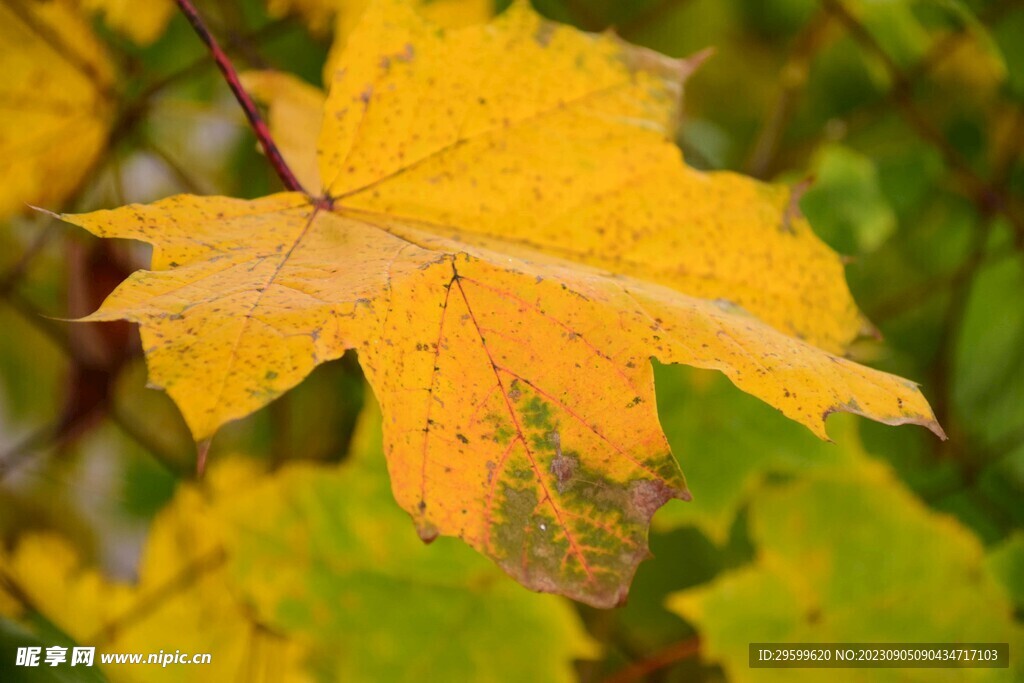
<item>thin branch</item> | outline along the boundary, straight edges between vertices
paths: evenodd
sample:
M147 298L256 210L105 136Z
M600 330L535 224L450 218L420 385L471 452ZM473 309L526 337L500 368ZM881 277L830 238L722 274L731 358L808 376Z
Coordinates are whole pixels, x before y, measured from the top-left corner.
M0 482L4 481L8 475L17 469L33 455L59 437L60 433L60 419L37 429L0 456Z
M124 435L133 441L144 450L161 466L174 477L179 479L188 476L188 471L180 465L184 460L184 454L177 453L165 443L161 441L153 431L142 427L142 422L136 415L132 415L121 406L118 401L114 400L109 405L106 416Z
M825 9L844 25L855 41L881 61L893 84L889 94L903 117L917 135L940 152L949 168L963 184L962 192L973 201L981 214L988 215L995 211L1002 213L1011 223L1019 241L1024 240L1024 218L1015 211L1005 191L982 178L970 164L926 118L914 101L912 81L908 77L867 28L846 6L841 0L820 0Z
M202 72L210 64L208 56L204 56L189 64L148 84L135 99L141 102L147 102L166 88L179 82L184 81ZM292 27L292 21L288 18L282 18L268 23L246 35L229 37L227 44L228 50L239 44L254 40L261 41L275 38L283 34L284 30Z
M143 148L146 149L156 155L178 183L186 192L199 195L207 194L196 181L171 155L168 151L151 139L147 137L143 143Z
M991 175L993 186L1005 191L1009 190L1014 164L1024 152L1024 106L1017 105L1014 118L1010 132L1007 136L1007 144L999 146L995 153L998 155L994 161Z
M195 475L196 479L201 479L205 472L208 455L210 449L212 437L197 442L197 453L195 471Z
M885 321L913 309L929 299L950 289L957 291L980 269L1001 263L1004 259L1017 256L1020 252L1008 251L988 253L982 248L975 248L955 270L924 281L875 305L869 313L872 320ZM999 155L993 162L991 186L1002 192L1008 192L1013 165L1024 151L1024 107L1018 106L1011 131L1007 136L1008 144L999 147ZM983 205L981 215L990 219L994 207Z
M308 194L296 178L277 147L253 100L244 89L232 64L208 29L190 0L176 0L177 4L199 37L209 49L226 81L246 115L267 157L286 189Z
M764 179L769 178L778 152L778 145L793 115L802 92L806 87L812 59L820 49L830 22L830 15L824 11L819 11L804 27L794 41L787 59L781 70L779 95L771 115L765 119L746 164L747 174Z
M57 222L51 217L47 217L43 229L38 231L32 241L16 262L0 275L0 298L4 297L7 292L15 288L20 280L26 273L36 256L40 254L55 233Z
M695 636L688 639L674 643L656 652L644 659L633 663L621 669L606 679L603 683L630 683L637 681L645 680L649 674L699 654L701 643L699 637Z
M71 344L66 333L54 319L45 317L33 303L24 297L14 288L4 291L0 291L0 299L4 300L14 310L21 315L23 319L45 336L69 358L79 362L85 362L81 352Z
M878 322L885 322L923 305L934 297L946 293L948 288L957 287L977 269L993 266L1017 255L1015 251L1003 251L998 253L984 254L971 254L958 267L951 271L920 282L879 301L866 310L871 320Z
M949 33L935 42L929 49L926 55L916 64L908 70L906 74L909 81L914 82L927 75L942 62L946 60L954 54L971 34L972 28L970 24L960 23L955 31ZM1012 9L1020 4L1020 0L997 0L977 10L975 17L982 25L990 27L995 25L1000 19Z
M227 551L221 546L217 546L213 550L189 560L178 572L165 582L154 589L139 596L126 611L103 624L100 629L81 641L103 647L115 641L119 635L144 620L204 578L224 565L228 559Z

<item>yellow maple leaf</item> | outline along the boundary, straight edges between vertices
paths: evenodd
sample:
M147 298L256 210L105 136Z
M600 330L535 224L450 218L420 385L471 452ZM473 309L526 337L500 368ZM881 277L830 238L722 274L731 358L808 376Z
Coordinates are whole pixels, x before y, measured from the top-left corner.
M348 40L371 0L269 0L268 11L273 15L282 15L292 12L301 15L313 32L322 32L330 25L333 29L333 42L323 70L325 82L329 84L340 65L342 55ZM494 12L494 0L416 0L413 4L424 17L441 27L450 28L459 28L482 23L491 18Z
M313 31L323 31L333 22L335 39L344 42L357 24L360 17L370 3L370 0L268 0L268 10L271 15L279 16L292 12L301 15ZM484 22L494 14L494 0L417 0L415 4L423 15L440 26L451 28L456 28Z
M25 209L27 204L56 205L76 189L105 146L108 131L114 115L113 70L108 56L75 6L67 0L55 0L43 3L24 0L11 0L0 5L0 70L5 76L0 83L0 207L0 218Z
M101 14L110 27L126 35L138 44L151 44L162 34L175 10L172 0L149 0L142 2L131 0L79 0L80 4L87 9Z
M686 168L670 138L682 79L693 65L544 21L521 3L489 26L442 33L397 1L375 3L353 35L326 102L317 158L324 197L291 192L250 201L185 196L65 218L103 237L135 238L154 244L152 270L135 273L88 320L132 319L140 323L152 382L174 397L197 440L208 439L224 422L247 415L296 384L316 365L354 348L383 409L387 458L395 494L426 540L440 534L460 536L526 585L607 607L622 600L635 567L646 555L649 517L669 498L690 496L658 422L650 359L720 370L737 385L823 436L829 412L850 411L889 424L917 423L942 433L915 384L835 356L863 324L845 284L840 259L812 234L789 193L731 173L705 174ZM308 155L294 139L285 153Z

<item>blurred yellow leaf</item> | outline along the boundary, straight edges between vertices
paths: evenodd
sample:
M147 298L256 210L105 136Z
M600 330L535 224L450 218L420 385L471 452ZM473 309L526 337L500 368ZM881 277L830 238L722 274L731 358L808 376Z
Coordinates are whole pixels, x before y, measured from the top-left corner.
M239 597L224 568L226 558L221 534L214 528L216 522L197 490L183 489L174 503L155 520L136 585L108 580L95 569L81 566L66 540L53 535L25 535L13 553L0 555L0 581L14 588L31 609L46 618L81 646L96 648L95 661L110 681L127 682L232 680L312 682L302 667L303 646L270 633L251 617L250 609ZM139 653L143 660L159 653L211 654L210 664L159 665L101 664L101 655L113 653Z
M668 499L690 495L658 423L650 358L722 371L737 385L824 437L827 414L843 410L890 424L916 423L942 434L916 385L827 353L841 350L863 323L845 285L839 258L814 236L788 191L733 174L702 174L685 166L670 139L681 82L693 65L543 21L523 3L489 26L440 33L400 2L380 2L366 12L327 99L318 152L324 199L288 192L251 201L177 196L149 205L64 217L100 236L140 239L155 245L152 270L134 273L89 320L131 319L140 323L152 381L173 396L197 440L210 438L223 423L251 413L302 380L317 365L354 347L385 414L386 451L397 500L412 514L422 536L458 535L530 588L559 592L601 607L621 602L637 565L646 555L649 517Z
M114 79L110 60L88 24L69 0L42 2L11 0L0 5L0 70L5 76L0 83L0 188L0 218L27 209L27 204L56 206L75 190L103 150L114 113L112 94Z
M249 93L258 100L270 103L269 122L276 143L298 180L307 188L321 188L318 159L315 153L315 140L322 123L324 100L323 92L291 75L270 71L241 73L242 83Z
M983 27L973 27L961 36L941 36L935 40L945 40L951 44L951 49L935 67L934 78L944 86L962 93L962 100L976 105L987 103L1007 80L1007 68L997 48Z
M78 0L88 10L100 13L110 27L126 35L139 44L150 44L162 34L175 10L175 6L172 0L148 0L141 2L134 0Z
M79 645L96 647L96 665L105 653L210 653L211 664L102 666L111 681L389 681L410 679L493 681L517 680L574 681L572 659L596 656L596 649L570 605L555 597L530 594L504 577L499 570L461 544L450 542L428 550L408 528L408 521L390 496L381 450L378 409L365 411L350 459L336 469L296 463L269 476L257 474L253 463L235 457L213 465L204 486L184 485L152 525L136 584L108 581L96 569L81 567L67 541L52 535L25 535L13 553L0 555L1 614L29 620L28 609L51 621Z

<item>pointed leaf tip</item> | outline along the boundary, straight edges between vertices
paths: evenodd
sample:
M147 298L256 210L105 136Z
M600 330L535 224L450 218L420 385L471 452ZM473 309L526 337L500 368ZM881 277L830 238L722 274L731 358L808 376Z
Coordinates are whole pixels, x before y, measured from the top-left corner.
M197 443L196 474L196 479L202 479L205 473L208 453L211 445L212 439L205 439Z
M25 207L26 206L36 212L42 213L51 217L58 220L64 220L65 214L60 213L56 213L48 209L43 208L29 203L25 203Z

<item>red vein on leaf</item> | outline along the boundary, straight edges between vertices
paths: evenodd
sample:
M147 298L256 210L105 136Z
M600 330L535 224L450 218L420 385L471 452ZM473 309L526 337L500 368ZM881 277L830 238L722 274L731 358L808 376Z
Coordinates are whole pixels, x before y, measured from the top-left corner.
M229 59L210 32L190 0L175 0L178 6L202 41L208 48L218 67L243 110L270 163L281 180L286 189L308 194L297 179L285 161L260 114L255 103L243 87L237 73Z
M488 393L475 407L468 417L466 424L468 427L472 427L478 423L480 411L488 404L495 391L500 389L500 385L494 384Z
M620 376L635 393L641 393L635 385L632 378L623 371L615 360L592 343L586 336L579 332L563 321L544 311L539 306L508 291L468 277L463 277L462 279L496 295L518 303L522 306L530 309L561 327L574 336L572 339L581 341L597 357L611 364L613 371Z
M517 435L524 447L525 451L543 494L543 498L540 502L547 502L551 507L557 522L562 529L571 551L592 583L595 578L594 573L585 558L563 517L561 508L556 504L542 475L536 459L530 449L526 440L524 432L500 375L499 367L494 360L488 347L478 322L461 283L462 278L456 270L454 274L453 283L457 286L464 301L471 320L481 340L481 344L486 354L499 385L510 417L515 427ZM456 265L452 262L453 271Z
M507 461L514 447L519 443L523 443L525 449L525 444L522 440L521 435L517 435L508 445L502 455L499 461L490 474L489 490L485 504L484 518L486 522L484 543L487 548L491 550L491 536L493 517L492 513L494 497L498 480L500 479L505 467Z
M636 547L637 543L632 537L620 535L618 527L602 522L586 514L578 514L565 509L562 513L571 518L579 520L581 525L587 525L599 529L629 547ZM608 554L610 552L607 548L599 549L599 552ZM587 482L593 484L597 482Z
M663 477L633 457L619 445L601 432L597 428L564 402L549 392L542 389L529 379L504 366L496 366L497 370L501 371L526 384L540 395L555 403L582 426L609 445L622 457L630 462L636 467L646 472L662 482L669 483Z

